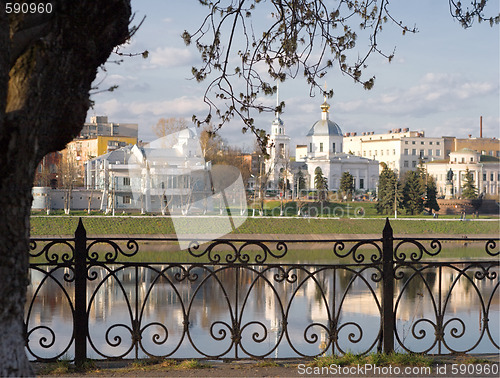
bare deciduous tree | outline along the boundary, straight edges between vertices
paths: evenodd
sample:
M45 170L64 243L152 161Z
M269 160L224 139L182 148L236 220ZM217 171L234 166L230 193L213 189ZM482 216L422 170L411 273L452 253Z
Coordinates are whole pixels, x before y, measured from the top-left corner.
M322 0L275 0L266 2L259 0L199 0L207 9L207 16L197 30L183 32L183 38L186 45L194 44L201 55L202 65L191 68L195 80L207 82L204 99L210 108L206 118L193 117L198 124L211 122L214 116L221 119L218 128L237 115L244 120L243 132L252 131L260 142L263 152L268 143L266 132L255 125L252 110L282 112L283 101L275 107L265 105L260 96L276 93L278 81L303 76L313 91L317 90L331 98L333 90L328 91L321 89L322 79L328 70L335 69L351 77L367 89L373 88L375 76L365 76L369 56L376 52L391 62L394 51L381 51L378 42L384 24L391 23L400 28L403 34L417 31L416 27L412 27L392 17L389 0L339 0L326 2ZM489 17L485 15L487 0L474 0L468 7L455 0L449 0L451 16L458 19L462 26L468 28L475 20L488 21L492 25L499 22L500 16ZM259 22L252 22L255 17Z

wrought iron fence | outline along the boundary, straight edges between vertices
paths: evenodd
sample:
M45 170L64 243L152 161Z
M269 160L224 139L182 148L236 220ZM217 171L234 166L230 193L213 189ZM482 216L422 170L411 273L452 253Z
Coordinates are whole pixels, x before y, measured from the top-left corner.
M174 262L140 262L138 258L148 243L171 242L175 239L88 238L81 219L73 238L45 239L33 237L31 244L30 287L26 309L26 347L33 360L48 361L71 355L78 364L88 358L135 358L147 356L206 358L214 359L318 356L325 353L342 354L352 350L358 353L400 350L411 352L434 353L469 352L482 348L499 349L498 239L472 238L395 238L388 219L380 239L316 240L251 240L221 239L204 243L193 241L184 258ZM471 259L433 259L441 254L445 242L481 244L482 256ZM324 254L336 259L328 262L291 262L286 259L298 244L325 248ZM466 305L466 310L457 311L457 303ZM62 330L65 319L68 323L66 331ZM113 295L121 300L111 302ZM48 315L43 310L51 308Z

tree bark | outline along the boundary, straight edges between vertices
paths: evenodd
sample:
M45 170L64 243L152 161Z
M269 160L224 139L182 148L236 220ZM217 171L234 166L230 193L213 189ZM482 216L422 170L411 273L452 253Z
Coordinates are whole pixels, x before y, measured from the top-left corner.
M100 2L88 0L52 0L53 12L49 14L6 14L4 1L0 3L0 100L0 316L0 376L33 376L25 351L25 338L24 311L28 269L29 221L32 198L32 187L36 166L46 153L61 149L79 133L83 125L89 105L89 91L99 66L105 63L114 47L125 42L129 35L130 0L108 0Z

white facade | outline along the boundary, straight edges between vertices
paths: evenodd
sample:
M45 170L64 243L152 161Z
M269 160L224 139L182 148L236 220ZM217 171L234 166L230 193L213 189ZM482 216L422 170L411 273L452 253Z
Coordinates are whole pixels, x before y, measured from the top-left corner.
M159 139L144 147L135 146L122 148L90 160L86 164L86 179L87 187L102 191L100 210L105 211L112 209L140 209L147 212L165 212L168 204L170 212L175 209L183 210L183 206L193 203L196 196L206 198L211 192L209 172L210 164L205 162L196 134L191 129L184 129L177 133Z
M420 160L427 162L445 159L444 138L440 137L425 137L424 131L413 131L397 129L385 134L375 134L372 132L363 133L359 136L355 133L346 133L343 139L344 143L343 152L380 161L386 163L389 168L395 171L401 176L406 172L417 168Z
M483 196L488 195L495 196L499 196L500 164L497 158L482 155L476 151L465 148L455 152L451 152L449 160L442 162L431 162L426 164L427 173L435 179L439 196L447 196L457 198L461 196L463 186L465 182L465 176L467 168L471 174L472 173L476 189L478 189L478 195ZM447 175L450 169L453 173L452 188L452 193L447 193Z
M343 172L349 172L354 178L354 184L355 190L370 191L375 191L379 176L379 162L374 159L343 153L342 150L345 149L341 128L329 118L329 111L330 107L325 98L325 102L321 105L321 119L313 124L307 135L307 155L304 159L307 169L309 181L309 187L314 189L314 171L319 166L327 180L329 190L338 190L340 186L340 182Z
M279 182L281 177L289 175L290 167L290 137L286 133L285 126L283 121L277 112L276 116L271 126L271 133L269 139L269 146L267 150L269 157L265 162L266 175L268 173L268 189L279 189Z

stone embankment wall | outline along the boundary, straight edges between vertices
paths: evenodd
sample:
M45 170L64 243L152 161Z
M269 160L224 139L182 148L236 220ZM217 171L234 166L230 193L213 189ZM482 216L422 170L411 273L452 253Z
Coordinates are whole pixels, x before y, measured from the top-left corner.
M477 210L481 214L499 214L500 207L498 202L494 200L467 200L449 199L447 200L443 199L439 199L438 203L440 207L438 214L446 214L451 215L455 214L460 215L464 210L468 214L474 214Z

